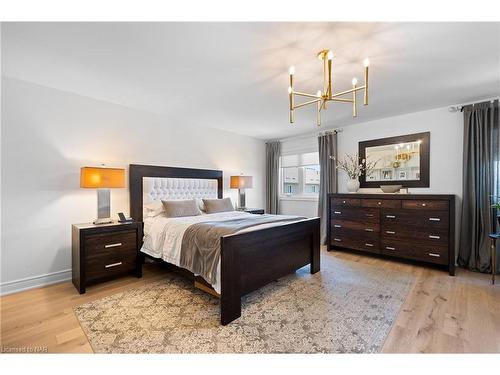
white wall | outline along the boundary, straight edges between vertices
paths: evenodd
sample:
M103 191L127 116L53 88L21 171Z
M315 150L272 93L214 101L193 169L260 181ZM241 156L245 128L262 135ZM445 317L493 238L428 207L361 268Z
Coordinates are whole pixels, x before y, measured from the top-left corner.
M236 200L236 191L229 189L229 175L242 173L254 176L254 188L246 192L249 207L264 207L265 172L265 149L263 141L219 130L210 129L210 118L203 119L205 124L191 123L189 113L179 113L172 107L172 117L160 116L2 76L2 138L1 161L2 197L1 280L3 293L18 289L65 279L70 276L71 260L71 224L91 221L96 217L96 190L79 188L79 171L81 166L95 166L105 162L108 166L127 167L131 163L216 169L224 170L224 195ZM112 213L129 212L128 189L112 189Z
M463 138L463 123L460 112L451 114L446 107L361 123L344 127L342 132L338 133L338 156L342 157L346 152L352 154L358 152L358 142L374 139L430 131L430 188L411 188L410 193L432 193L455 194L457 198L457 218L459 217L462 192L462 160ZM281 212L308 215L316 209L318 202L288 201L281 204ZM310 148L315 146L316 135L312 135L307 138L292 139L283 141L283 149L290 152L300 149L300 145ZM339 170L339 192L346 193L347 175ZM381 192L380 189L360 189L360 192ZM459 224L457 219L457 229Z

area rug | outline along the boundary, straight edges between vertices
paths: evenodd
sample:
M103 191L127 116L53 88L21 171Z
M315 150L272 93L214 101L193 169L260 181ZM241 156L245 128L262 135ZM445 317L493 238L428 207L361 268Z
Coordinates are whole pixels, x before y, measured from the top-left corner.
M219 300L197 289L187 280L175 274L166 273L165 278L137 289L116 294L75 308L75 313L94 351L98 353L372 353L379 352L390 330L394 320L415 278L411 275L384 268L336 258L330 253L322 252L321 272L314 275L309 275L309 266L300 270L242 298L242 316L225 327L219 324Z

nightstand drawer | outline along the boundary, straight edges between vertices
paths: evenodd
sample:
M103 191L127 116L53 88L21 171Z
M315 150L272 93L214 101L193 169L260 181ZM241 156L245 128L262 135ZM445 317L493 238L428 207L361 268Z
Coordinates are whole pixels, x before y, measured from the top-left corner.
M89 235L85 237L84 244L86 251L86 257L89 258L99 256L107 256L108 254L123 253L130 253L135 254L137 247L137 237L135 229L130 231L123 231L108 233Z
M131 271L136 267L137 257L135 253L122 254L116 253L106 256L98 256L86 259L86 277L87 281L91 281Z

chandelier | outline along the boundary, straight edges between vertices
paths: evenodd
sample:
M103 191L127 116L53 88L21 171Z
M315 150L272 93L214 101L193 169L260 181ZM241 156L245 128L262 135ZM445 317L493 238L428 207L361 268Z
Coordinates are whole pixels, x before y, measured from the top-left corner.
M316 94L310 94L294 90L294 81L295 69L292 65L289 70L290 80L290 85L288 89L289 97L289 109L290 123L294 123L294 110L312 104L316 104L317 108L317 125L321 126L321 111L327 109L327 102L330 101L348 103L352 104L353 117L357 117L357 100L356 95L358 91L364 90L363 104L368 106L368 71L370 63L368 57L364 61L364 85L359 86L356 78L351 79L352 88L335 94L332 91L332 68L333 52L330 50L322 50L317 55L318 59L323 61L323 90L318 90ZM299 96L313 99L295 105L295 96Z

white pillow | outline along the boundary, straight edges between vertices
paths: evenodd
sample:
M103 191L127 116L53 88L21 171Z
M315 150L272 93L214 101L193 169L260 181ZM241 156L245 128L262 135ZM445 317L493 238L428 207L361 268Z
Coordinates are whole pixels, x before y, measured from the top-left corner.
M203 199L199 198L196 198L196 201L198 205L198 207L202 213L205 213L206 209L204 204Z
M145 205L144 206L146 217L155 217L163 213L164 211L164 207L161 201L159 199Z

